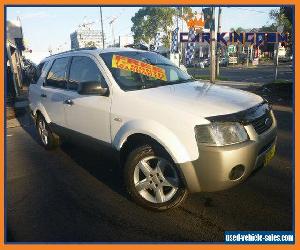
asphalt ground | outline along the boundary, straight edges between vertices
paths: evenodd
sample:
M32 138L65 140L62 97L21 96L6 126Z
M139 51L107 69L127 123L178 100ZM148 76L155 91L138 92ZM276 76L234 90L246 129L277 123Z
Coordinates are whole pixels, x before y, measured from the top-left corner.
M292 230L293 220L293 183L293 171L292 154L293 150L292 119L293 115L290 109L274 109L278 124L278 135L277 152L270 165L264 168L244 183L229 190L213 193L198 193L190 195L182 206L175 209L159 213L150 211L138 206L128 198L123 186L122 175L118 165L106 151L97 151L70 144L65 144L53 151L45 151L37 139L37 134L32 124L22 121L23 127L7 128L6 147L6 170L7 174L6 183L6 238L8 242L217 242L223 242L225 230Z

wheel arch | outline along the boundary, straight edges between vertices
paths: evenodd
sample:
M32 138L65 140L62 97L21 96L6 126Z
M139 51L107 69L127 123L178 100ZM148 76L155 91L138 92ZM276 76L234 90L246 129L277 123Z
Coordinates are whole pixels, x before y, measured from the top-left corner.
M123 165L124 164L126 160L129 153L138 147L146 144L155 145L168 153L171 158L171 156L170 155L164 147L157 141L150 136L145 134L139 133L135 133L130 135L126 138L126 140L122 145L120 149L120 161Z
M174 163L180 163L190 161L191 157L192 157L184 145L176 135L171 131L169 129L154 121L139 121L132 121L125 124L119 129L112 141L113 147L121 153L127 152L128 148L124 151L124 146L133 145L136 143L146 142L149 141L155 143L164 149L170 156Z
M39 114L43 116L48 124L51 123L51 120L46 111L44 107L40 105L34 110L33 111L32 113L36 119Z

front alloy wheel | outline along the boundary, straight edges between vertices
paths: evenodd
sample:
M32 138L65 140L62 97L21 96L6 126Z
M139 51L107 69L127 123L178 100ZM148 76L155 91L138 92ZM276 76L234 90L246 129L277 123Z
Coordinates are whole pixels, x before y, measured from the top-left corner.
M154 146L146 145L138 148L132 151L127 158L124 170L125 181L128 192L135 202L147 208L155 210L166 210L178 206L183 201L187 194L186 190L182 183L179 172L174 163L167 153L162 149Z
M170 162L160 157L154 156L150 156L142 159L138 163L135 168L134 175L134 181L136 189L143 198L150 202L155 203L160 203L168 201L173 198L177 191L179 186L179 177L176 171Z

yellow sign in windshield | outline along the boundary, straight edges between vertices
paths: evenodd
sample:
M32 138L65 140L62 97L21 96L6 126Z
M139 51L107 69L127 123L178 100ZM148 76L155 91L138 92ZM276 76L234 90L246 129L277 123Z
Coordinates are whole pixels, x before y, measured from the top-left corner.
M144 75L158 79L165 81L167 81L165 70L159 67L138 60L123 56L117 55L113 55L112 60L112 67L114 68L118 68L124 70L130 71Z

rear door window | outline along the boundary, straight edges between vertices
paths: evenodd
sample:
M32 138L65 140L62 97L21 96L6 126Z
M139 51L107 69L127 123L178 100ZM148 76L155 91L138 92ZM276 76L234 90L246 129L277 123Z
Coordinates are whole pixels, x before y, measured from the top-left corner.
M60 58L55 60L47 76L45 86L48 86L58 88L66 88L67 78L67 71L69 59L69 57L63 57L65 58Z

